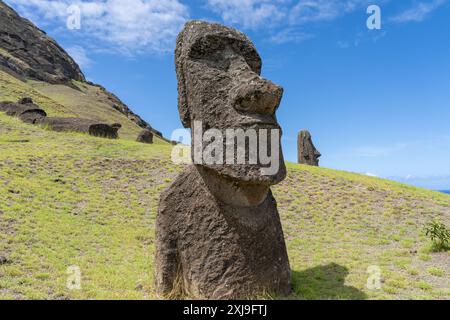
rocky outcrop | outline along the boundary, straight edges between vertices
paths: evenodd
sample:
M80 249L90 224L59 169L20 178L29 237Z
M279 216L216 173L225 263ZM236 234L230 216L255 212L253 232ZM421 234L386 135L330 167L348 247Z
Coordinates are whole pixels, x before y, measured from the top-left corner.
M15 102L9 101L3 101L1 102L0 103L0 111L2 112L6 112L6 111L9 107L10 105L14 103Z
M238 299L254 297L266 293L278 295L287 295L291 292L289 262L281 224L275 200L269 187L282 181L287 174L280 148L276 150L279 170L267 175L263 174L262 163L237 165L227 164L210 165L203 163L189 166L161 196L156 223L156 237L155 278L157 291L163 296L174 297L184 296L203 299ZM231 128L249 128L249 124L256 130L268 127L275 131L279 129L275 116L283 92L282 88L260 77L261 60L251 41L239 31L219 25L198 21L188 22L178 38L176 52L176 62L179 90L179 112L184 126L195 130L194 125L200 121L205 128L214 128L222 133ZM193 138L192 149L203 151L202 145Z
M68 53L43 31L38 28L30 21L21 17L10 7L0 0L0 70L3 70L22 80L28 78L35 79L53 84L63 84L71 86L75 88L72 84L72 80L85 82L85 78L77 63L70 57ZM161 132L152 128L152 126L135 113L115 95L109 92L103 87L97 84L90 82L85 83L98 87L104 93L111 108L116 110L125 115L128 119L136 124L143 129L149 129L156 135L170 143L171 142L163 138Z
M105 88L100 85L91 82L87 82L91 85L98 87L107 97L107 99L112 107L114 109L125 115L129 119L143 129L147 129L151 131L154 135L158 136L167 141L163 136L162 133L156 130L148 123L144 120L138 115L136 114L114 94L110 92L108 92Z
M298 164L304 164L314 166L319 166L319 158L321 157L321 153L317 150L312 141L312 138L310 132L306 130L301 130L298 135Z
M0 0L0 65L1 65L24 77L36 79L51 83L67 83L71 80L85 81L85 77L76 63L58 44L43 31L39 29L28 20L20 17L15 11Z

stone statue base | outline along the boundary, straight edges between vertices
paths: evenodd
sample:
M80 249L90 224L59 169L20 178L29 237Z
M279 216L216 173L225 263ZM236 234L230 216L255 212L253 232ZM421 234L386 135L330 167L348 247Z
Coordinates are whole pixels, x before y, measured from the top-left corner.
M182 296L201 299L243 299L265 294L288 295L291 291L290 279L291 273L284 239L276 202L270 190L266 199L259 205L251 207L238 207L221 202L212 193L199 167L191 166L177 178L170 188L162 194L156 224L157 231L156 254L156 288L161 295L177 297Z

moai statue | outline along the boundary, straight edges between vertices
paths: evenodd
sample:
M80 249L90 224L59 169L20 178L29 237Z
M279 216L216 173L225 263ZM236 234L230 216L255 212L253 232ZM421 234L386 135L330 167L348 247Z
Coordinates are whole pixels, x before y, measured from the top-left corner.
M319 166L319 158L321 157L321 153L316 149L312 141L312 138L310 132L306 130L299 131L298 140L298 163L303 164L314 166Z
M153 144L154 135L153 135L152 131L148 129L143 129L139 134L136 141L139 142L147 144Z
M280 146L280 137L269 142L270 146L263 139L258 142L268 148L277 145L276 172L264 172L262 162L238 164L229 162L240 155L239 150L223 163L205 164L195 158L205 150L202 141L195 138L198 131L212 129L224 135L228 129L255 130L263 137L269 131L280 132L275 113L281 101L283 89L260 76L262 63L259 55L251 41L241 32L221 25L198 21L192 21L187 23L178 37L175 55L179 97L179 111L183 125L193 130L192 154L193 164L187 167L161 196L156 224L156 238L155 279L157 291L165 297L187 297L199 299L226 299L249 298L264 294L289 295L291 291L291 272L282 228L276 202L269 187L280 182L286 177L286 169ZM247 160L250 155L248 142L247 149L241 150ZM223 142L224 149L227 143Z

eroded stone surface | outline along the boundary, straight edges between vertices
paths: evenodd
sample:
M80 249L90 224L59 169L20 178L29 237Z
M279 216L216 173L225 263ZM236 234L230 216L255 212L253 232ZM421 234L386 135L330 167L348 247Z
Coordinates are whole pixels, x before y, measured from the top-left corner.
M0 0L0 49L0 66L4 67L21 76L29 78L33 78L51 83L67 83L71 80L85 81L84 76L79 67L63 48L60 47L55 41L34 25L28 20L20 17L15 11Z
M84 82L85 78L80 68L70 55L55 41L47 35L30 21L19 16L15 10L0 0L0 71L4 71L19 79L24 80L29 78L36 79L53 84L64 84L78 90L72 80ZM152 126L135 113L115 95L99 85L91 82L85 82L89 85L98 87L101 92L99 96L102 102L123 114L129 119L143 129L150 129L157 135L164 139L159 131L155 130Z
M153 142L153 135L152 131L148 130L144 130L142 131L141 131L137 138L137 142L145 143L148 144L152 144Z
M319 158L321 157L321 153L316 149L312 141L312 138L310 132L306 130L299 131L298 140L298 162L301 164L305 164L315 166L319 166Z
M196 298L219 299L245 298L268 293L286 295L290 293L290 268L280 220L270 186L283 180L287 174L280 148L279 170L270 176L261 174L262 164L230 165L212 165L198 164L188 167L161 197L156 224L157 231L156 252L156 286L159 293L174 297L181 295ZM269 81L260 77L261 59L251 41L241 32L221 25L197 21L188 22L177 40L176 57L179 97L179 110L182 122L186 128L192 128L197 121L202 121L203 130L214 128L222 132L228 129L280 129L274 114L281 101L283 89ZM193 141L193 149L199 146Z
M41 109L38 105L34 104L31 98L26 97L21 99L16 103L10 102L4 101L6 102L0 102L0 111L5 112L8 116L12 116L20 118L23 122L27 123L34 124L41 119L46 117L47 115L45 111Z

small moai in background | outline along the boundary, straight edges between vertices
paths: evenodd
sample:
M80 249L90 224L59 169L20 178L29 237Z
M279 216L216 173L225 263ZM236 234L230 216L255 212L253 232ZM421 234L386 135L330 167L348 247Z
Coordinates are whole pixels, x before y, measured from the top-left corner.
M301 130L298 135L298 163L303 164L314 166L319 166L319 158L321 157L321 153L316 149L312 141L312 138L310 132L306 130Z
M151 130L147 129L141 131L137 138L137 142L148 144L153 144L153 140L154 136Z

